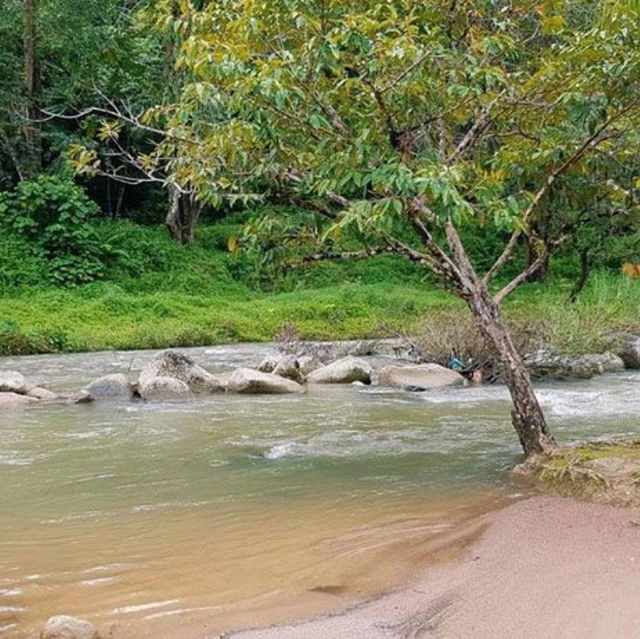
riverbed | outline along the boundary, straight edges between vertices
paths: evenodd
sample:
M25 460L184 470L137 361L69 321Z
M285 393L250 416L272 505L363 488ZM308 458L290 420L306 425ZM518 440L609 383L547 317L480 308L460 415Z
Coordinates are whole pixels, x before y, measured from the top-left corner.
M75 614L106 628L115 623L114 637L181 639L212 637L226 630L287 621L337 609L395 588L418 574L434 557L433 550L473 519L523 496L505 477L520 456L510 419L506 389L496 386L413 393L358 386L315 387L302 396L218 396L181 403L100 402L90 405L42 404L0 413L0 638L12 639L37 637L43 621L52 614ZM624 372L584 381L542 384L537 389L555 435L563 442L637 433L640 413L640 373ZM153 351L0 358L0 368L21 371L29 380L55 390L72 390L105 373L124 372L134 377ZM272 347L268 345L241 345L183 350L211 372L225 372L241 365L255 366Z

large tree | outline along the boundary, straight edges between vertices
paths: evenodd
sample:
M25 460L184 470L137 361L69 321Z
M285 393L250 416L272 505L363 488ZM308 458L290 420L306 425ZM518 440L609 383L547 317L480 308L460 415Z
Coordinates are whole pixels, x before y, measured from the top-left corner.
M638 185L613 183L602 173L604 155L623 163L636 149L640 95L640 14L637 0L593 2L478 0L361 0L357 3L340 0L221 0L199 9L184 1L179 15L160 14L167 28L186 35L177 64L193 78L171 109L155 109L144 121L161 123L166 135L144 159L149 170L161 165L184 189L193 190L203 199L288 200L309 213L310 228L297 221L295 231L281 231L280 244L303 246L309 258L353 258L392 252L424 265L442 285L466 301L482 333L498 354L513 401L513 422L525 454L549 451L555 445L525 368L499 311L502 300L546 263L549 253L566 238L561 234L532 235L541 220L570 236L578 225L548 223L556 214L552 202L583 201L584 188L597 188L598 196L618 208L622 192L632 197ZM472 263L460 233L461 224L491 225L505 239L502 253L484 274ZM535 241L536 256L514 276L504 280L504 270L524 240ZM335 238L347 230L362 241L362 249L335 251ZM262 228L278 229L278 221L270 220Z

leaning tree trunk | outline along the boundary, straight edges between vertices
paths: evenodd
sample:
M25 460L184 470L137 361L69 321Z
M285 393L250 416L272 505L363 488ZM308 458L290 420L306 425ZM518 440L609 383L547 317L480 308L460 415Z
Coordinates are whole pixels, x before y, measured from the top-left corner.
M512 414L512 421L525 454L544 453L552 451L555 447L555 442L547 426L544 415L535 395L527 369L511 338L508 327L501 318L498 304L489 295L485 281L479 277L469 259L456 229L450 220L446 228L447 239L456 260L458 290L466 301L486 342L493 348L501 363L506 384L511 395L513 405Z
M547 426L545 418L534 392L528 371L510 336L509 330L501 317L498 305L490 298L482 282L479 282L468 298L468 304L486 341L493 347L502 365L505 381L513 401L512 421L526 455L549 452L555 448L555 442Z
M182 192L179 188L172 186L169 189L169 210L167 214L165 222L170 233L175 240L183 244L187 244L193 241L197 224L202 208L202 204L196 200L192 194Z

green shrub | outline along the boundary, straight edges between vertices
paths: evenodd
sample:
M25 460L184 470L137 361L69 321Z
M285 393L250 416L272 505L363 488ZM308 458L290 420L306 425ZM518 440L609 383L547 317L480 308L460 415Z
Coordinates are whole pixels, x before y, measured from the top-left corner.
M0 324L0 356L9 355L23 355L41 353L51 353L64 351L71 348L68 336L64 331L56 330L44 331L23 331L17 322L11 318L5 318Z
M14 235L0 232L0 291L12 291L27 286L38 286L48 282L48 263L41 251L35 250L30 243Z
M48 261L48 278L52 283L65 286L86 283L101 277L104 271L103 259L105 250L99 241L91 222L98 212L98 206L89 199L82 189L65 178L53 175L42 175L32 181L21 181L13 191L0 193L0 223L6 232L25 242L29 247L28 253L32 256L43 257Z

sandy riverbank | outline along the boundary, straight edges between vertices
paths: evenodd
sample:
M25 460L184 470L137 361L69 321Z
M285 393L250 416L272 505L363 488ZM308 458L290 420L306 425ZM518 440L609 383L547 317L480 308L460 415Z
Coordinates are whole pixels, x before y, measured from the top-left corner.
M235 639L420 639L434 637L450 639L546 639L603 639L640 637L640 509L626 510L547 497L535 497L512 505L483 519L478 526L487 526L480 539L469 546L458 560L429 568L415 584L341 614L295 625L232 633L224 636Z

